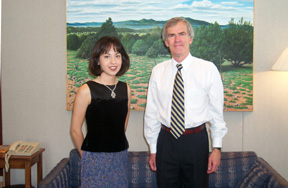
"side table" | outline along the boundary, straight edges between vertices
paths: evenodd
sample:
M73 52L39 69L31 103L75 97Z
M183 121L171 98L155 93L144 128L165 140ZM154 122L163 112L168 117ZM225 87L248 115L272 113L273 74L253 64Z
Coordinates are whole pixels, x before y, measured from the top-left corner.
M17 169L25 169L25 188L29 188L32 187L31 182L31 168L36 162L37 164L37 184L39 184L42 179L43 172L42 171L42 154L45 150L44 148L40 148L40 150L30 156L17 156L11 155L9 162L10 167L8 172L5 171L5 154L0 154L0 169L4 170L5 180L5 186L10 186L10 169L16 168Z

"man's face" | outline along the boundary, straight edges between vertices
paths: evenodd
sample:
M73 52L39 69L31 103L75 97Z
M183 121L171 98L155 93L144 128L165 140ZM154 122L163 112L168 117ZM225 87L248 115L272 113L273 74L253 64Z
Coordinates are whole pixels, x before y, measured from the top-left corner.
M165 42L166 46L170 49L172 57L178 62L180 62L182 61L188 56L189 52L189 47L193 40L193 38L190 38L189 35L186 24L183 22L178 22L177 24L171 27L167 28L167 39Z

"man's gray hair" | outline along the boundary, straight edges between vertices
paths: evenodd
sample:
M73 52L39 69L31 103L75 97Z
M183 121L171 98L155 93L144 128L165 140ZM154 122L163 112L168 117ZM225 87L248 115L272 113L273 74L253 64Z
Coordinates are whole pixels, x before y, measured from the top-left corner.
M163 41L167 41L167 28L174 26L179 22L184 22L186 24L190 39L191 38L195 37L194 36L194 32L193 28L189 22L184 18L180 17L176 17L172 18L166 22L163 28L162 33L162 37Z

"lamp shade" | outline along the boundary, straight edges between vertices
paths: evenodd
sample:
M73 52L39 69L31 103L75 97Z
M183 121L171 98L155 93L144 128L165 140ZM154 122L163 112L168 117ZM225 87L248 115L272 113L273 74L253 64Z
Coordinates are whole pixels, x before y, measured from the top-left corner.
M278 59L277 59L276 63L272 66L271 70L276 71L288 71L288 46L282 53Z

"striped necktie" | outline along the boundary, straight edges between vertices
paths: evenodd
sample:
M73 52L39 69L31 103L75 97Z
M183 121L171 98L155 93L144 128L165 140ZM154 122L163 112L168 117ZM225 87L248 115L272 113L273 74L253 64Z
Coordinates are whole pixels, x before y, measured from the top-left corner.
M177 139L184 133L185 129L185 124L184 97L184 84L181 72L182 67L183 68L182 64L177 64L178 71L175 77L172 100L171 115L171 129L170 131L175 138Z

